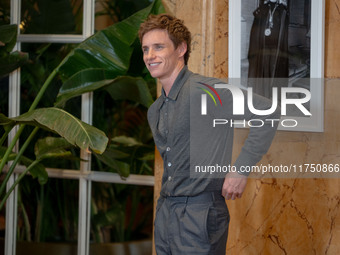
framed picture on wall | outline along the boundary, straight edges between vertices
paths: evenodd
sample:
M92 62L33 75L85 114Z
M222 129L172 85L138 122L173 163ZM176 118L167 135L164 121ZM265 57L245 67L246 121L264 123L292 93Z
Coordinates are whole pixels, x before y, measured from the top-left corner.
M281 109L282 116L279 127L280 130L323 132L324 89L324 0L229 0L229 81L263 96L277 101Z

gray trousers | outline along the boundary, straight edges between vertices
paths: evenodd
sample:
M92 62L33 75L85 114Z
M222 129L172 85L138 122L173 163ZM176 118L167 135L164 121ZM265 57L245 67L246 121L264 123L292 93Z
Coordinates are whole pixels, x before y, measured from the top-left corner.
M228 209L223 196L218 192L207 192L194 197L160 197L157 204L156 211L154 238L157 255L181 255L179 254L188 255L226 255L226 246L229 222L230 218Z

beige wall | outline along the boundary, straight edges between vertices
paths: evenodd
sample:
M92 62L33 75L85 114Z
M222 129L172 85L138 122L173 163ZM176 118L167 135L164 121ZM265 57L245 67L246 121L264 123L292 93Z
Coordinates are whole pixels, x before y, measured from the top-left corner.
M261 180L249 179L245 194L241 200L227 202L231 215L227 254L238 255L247 254L340 254L340 179L269 179ZM227 77L228 63L228 0L162 0L169 12L184 20L193 34L192 55L189 64L190 69L201 74L223 78ZM340 108L337 101L340 97L340 80L332 79L327 79L325 85L325 118L324 123L325 129L324 133L290 132L279 131L267 155L263 158L262 163L281 164L285 165L293 163L340 163ZM325 78L340 78L340 72L340 0L326 0L325 53ZM159 194L162 169L161 160L158 155L156 160L155 177L155 202ZM247 134L247 130L237 129L235 133L234 155L237 155Z

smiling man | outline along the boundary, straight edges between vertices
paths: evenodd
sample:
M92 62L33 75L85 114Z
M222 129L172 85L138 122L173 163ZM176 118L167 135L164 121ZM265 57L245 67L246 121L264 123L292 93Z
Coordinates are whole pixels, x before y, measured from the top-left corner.
M202 136L191 144L190 88L194 88L203 83L212 86L217 83L222 83L217 79L203 76L190 72L187 66L190 53L191 41L191 34L181 20L167 14L152 15L140 26L139 35L142 46L144 62L152 77L158 78L162 86L162 94L148 110L148 119L156 145L164 161L164 173L162 179L162 187L156 209L155 230L154 234L156 251L158 255L173 254L186 254L225 255L226 245L228 233L229 213L224 199L232 199L241 198L247 183L247 177L239 171L241 165L255 165L267 151L274 136L277 126L264 125L261 129L255 130L251 128L247 139L239 156L234 164L238 172L224 174L222 178L192 178L190 174L190 163L193 158L201 163L213 159L226 165L231 165L231 160L233 137L233 127L221 128ZM224 117L232 119L232 98L230 93L224 91L221 95L224 107L217 108L211 107L213 115L222 113ZM255 95L253 102L256 109L268 109L271 105L269 100ZM248 120L255 117L250 111L246 110L243 117ZM273 115L257 117L262 119L267 118L279 118L278 110ZM198 144L193 149L192 144Z
M187 43L184 41L176 45L170 39L167 31L163 29L154 29L144 34L142 43L142 47L144 59L144 61L150 73L154 78L158 78L164 90L166 95L168 95L173 84L178 75L183 68L185 64L184 55L189 52L187 48ZM190 33L188 36L190 37Z

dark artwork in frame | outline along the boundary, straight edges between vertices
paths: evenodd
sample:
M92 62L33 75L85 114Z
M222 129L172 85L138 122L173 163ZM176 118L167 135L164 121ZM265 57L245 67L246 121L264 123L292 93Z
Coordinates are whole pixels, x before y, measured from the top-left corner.
M239 79L239 85L247 88L251 87L254 92L271 99L275 93L272 88L277 89L279 103L281 99L281 88L303 88L311 95L311 99L303 104L304 108L311 112L311 116L304 115L295 105L287 106L287 116L301 118L301 125L295 130L300 131L314 131L319 132L323 131L323 125L317 123L323 122L323 52L324 0L229 0L229 77ZM306 95L298 91L285 94L290 99L303 99Z

